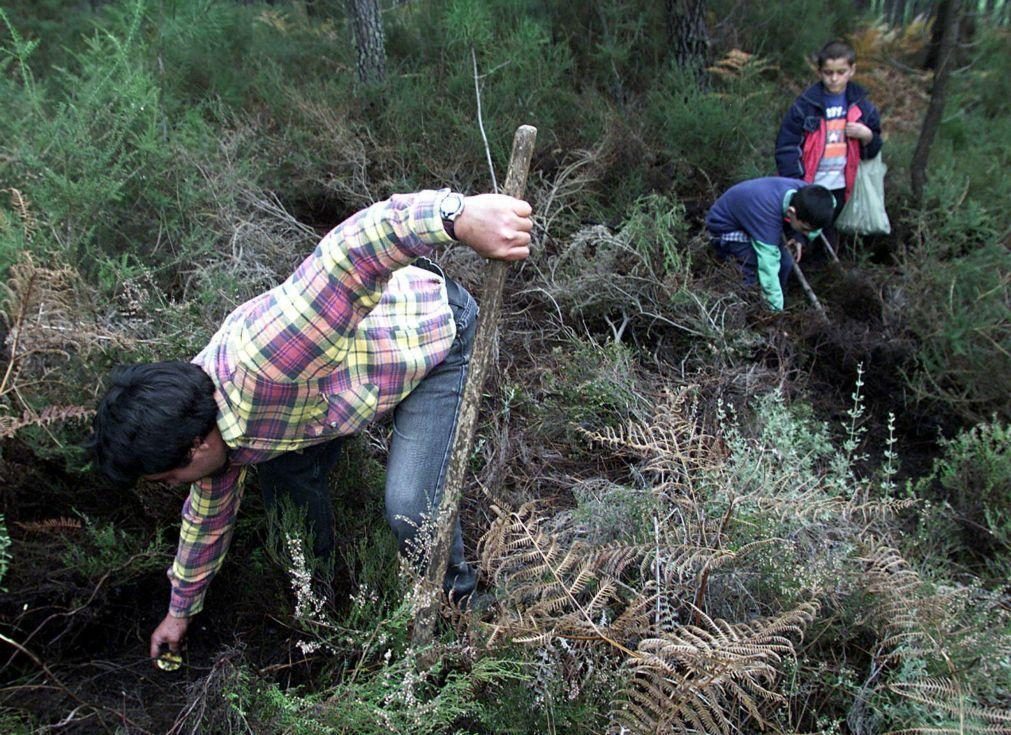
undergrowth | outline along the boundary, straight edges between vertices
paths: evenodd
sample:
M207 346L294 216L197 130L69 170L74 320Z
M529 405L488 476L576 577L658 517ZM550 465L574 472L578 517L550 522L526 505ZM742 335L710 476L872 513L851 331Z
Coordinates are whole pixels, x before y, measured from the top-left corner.
M432 664L409 646L413 587L381 522L383 426L354 445L338 476L345 503L335 589L322 585L296 531L229 563L262 617L293 622L268 665L239 640L171 692L181 701L173 732L587 732L1008 732L1009 645L1006 592L1011 524L1008 454L1008 107L1007 28L980 28L967 65L956 73L922 208L909 209L906 166L929 85L915 65L927 35L922 19L900 33L840 2L713 3L706 86L671 66L667 12L680 3L433 0L394 4L384 11L390 77L379 89L357 90L342 3L216 3L199 0L67 4L17 1L0 10L0 264L5 276L0 428L4 458L27 454L69 486L98 493L77 449L105 373L117 362L190 357L234 306L280 280L341 218L394 191L448 185L473 193L491 188L483 141L476 124L476 85L480 90L490 155L501 183L514 127L528 121L541 129L528 192L536 213L534 254L511 278L497 383L472 463L482 489L464 510L495 604L481 621L447 611ZM863 390L882 376L859 372L847 407L807 394L803 332L820 337L801 306L784 321L763 312L709 258L699 225L709 203L734 180L771 171L773 133L790 98L812 80L807 56L830 37L859 30L861 68L885 116L889 209L897 230L883 266L860 259L868 290L888 293L888 335L914 344L904 386L889 407L938 415L949 433L922 477L905 466L895 420L865 405ZM51 568L45 583L12 590L17 626L45 619L49 646L36 660L81 655L69 644L115 595L164 584L163 521L179 498L143 488L128 527L129 502L69 529L19 517L6 495L0 525L0 582L12 588ZM162 678L127 703L128 672L111 687L82 683L76 696L110 698L99 707L20 705L39 680L18 680L0 704L0 730L119 725L174 686ZM246 517L236 535L244 550L262 540L264 521ZM51 601L81 597L92 609L49 616ZM476 285L478 269L451 250L442 256ZM65 678L74 667L42 669L26 653L17 668ZM287 570L289 588L264 578L267 564ZM39 498L70 498L39 482ZM72 516L70 506L45 508L56 519ZM217 604L253 606L247 593Z
M944 568L951 561L912 547L901 553L903 521L922 508L924 499L910 489L896 497L890 475L866 474L860 467L861 434L855 427L863 407L858 387L850 420L836 432L773 392L754 401L748 425L724 411L716 434L706 434L698 406L685 391L659 404L651 420L589 435L594 441L641 458L627 484L587 479L573 489L578 508L557 516L533 503L512 511L503 508L483 542L483 558L503 603L494 634L528 645L534 658L565 640L582 656L625 682L608 693L614 730L730 732L769 721L790 732L814 731L846 711L851 728L861 731L920 731L960 717L970 728L1000 727L1005 720L1006 692L994 681L1008 681L1008 614L983 579L964 576L955 584ZM812 627L818 632L811 643L800 643ZM950 464L938 471L951 478Z

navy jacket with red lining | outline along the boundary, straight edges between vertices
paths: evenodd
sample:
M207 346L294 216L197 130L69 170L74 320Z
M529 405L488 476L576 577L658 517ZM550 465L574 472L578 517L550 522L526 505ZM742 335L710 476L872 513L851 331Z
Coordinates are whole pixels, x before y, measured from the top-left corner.
M809 183L813 182L819 163L824 152L826 140L825 92L822 83L818 82L810 87L796 99L784 118L776 142L776 163L778 176L802 179ZM847 112L847 122L860 122L869 127L873 133L873 139L864 146L857 138L847 138L847 161L845 171L846 197L850 197L859 160L873 158L881 149L882 143L879 112L868 99L866 91L860 85L850 82L845 89Z

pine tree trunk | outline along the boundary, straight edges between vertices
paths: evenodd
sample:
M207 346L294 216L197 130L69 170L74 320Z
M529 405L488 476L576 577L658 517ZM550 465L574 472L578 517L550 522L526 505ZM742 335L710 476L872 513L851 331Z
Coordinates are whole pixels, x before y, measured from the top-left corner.
M931 146L941 122L945 105L948 80L953 62L953 53L957 37L958 19L960 11L960 0L945 0L943 9L944 13L936 21L943 24L939 42L938 64L935 71L932 92L915 151L910 166L911 183L913 196L916 206L922 205L924 187L927 177L926 169Z
M709 40L704 16L705 0L666 0L668 40L674 52L675 57L680 67L691 73L702 85L705 81L706 58L709 45Z
M356 48L356 71L358 82L366 86L384 82L386 71L385 40L378 0L346 0L346 8L351 26Z
M923 64L923 69L937 71L940 59L942 38L946 24L946 19L951 4L950 0L940 0L935 7L933 15L933 24L931 28L931 34Z

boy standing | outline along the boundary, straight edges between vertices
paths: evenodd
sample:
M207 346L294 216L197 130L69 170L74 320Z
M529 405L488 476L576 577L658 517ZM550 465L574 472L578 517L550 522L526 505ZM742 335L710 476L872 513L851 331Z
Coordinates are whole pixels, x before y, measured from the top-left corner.
M740 263L746 285L759 283L770 307L776 311L782 310L787 281L795 259L781 243L786 238L796 250L796 261L801 261L803 248L797 234L811 239L832 222L834 207L833 197L823 186L807 185L801 180L777 177L767 177L740 182L727 190L712 207L706 217L706 228L718 256L722 259L733 257Z
M810 87L796 99L782 122L776 142L776 165L779 176L799 178L809 183L823 186L833 194L836 203L833 222L851 193L859 161L876 157L882 146L879 114L862 87L850 81L855 72L855 50L842 41L833 41L822 48L817 58L820 81Z

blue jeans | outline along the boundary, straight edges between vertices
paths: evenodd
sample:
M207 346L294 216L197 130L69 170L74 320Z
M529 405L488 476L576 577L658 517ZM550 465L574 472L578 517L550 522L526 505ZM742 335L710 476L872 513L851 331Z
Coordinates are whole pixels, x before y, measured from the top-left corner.
M448 354L393 411L393 434L389 452L385 493L385 515L397 539L400 551L419 564L424 563L414 547L418 532L427 520L437 516L476 329L478 308L474 299L461 285L444 276L449 304L456 322L457 334ZM340 457L341 438L297 452L287 453L257 466L266 508L275 508L280 496L287 495L297 507L305 509L317 557L325 558L334 552L333 513L327 476ZM472 592L476 583L476 574L465 560L460 525L457 521L443 589L458 599ZM425 259L414 264L444 275L439 267Z

